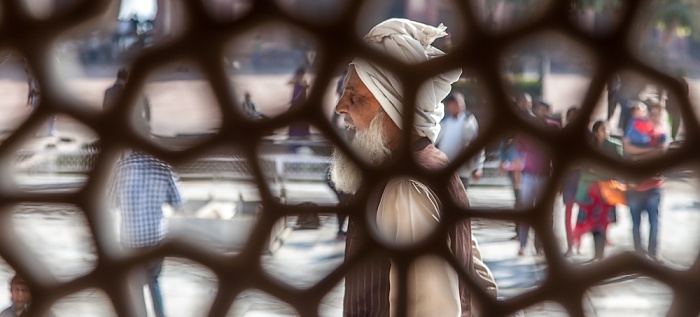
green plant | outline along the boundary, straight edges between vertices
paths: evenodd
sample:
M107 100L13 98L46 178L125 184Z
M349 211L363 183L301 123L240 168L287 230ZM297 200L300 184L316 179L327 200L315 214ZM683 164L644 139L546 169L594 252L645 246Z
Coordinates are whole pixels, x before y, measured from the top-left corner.
M530 94L533 99L539 99L542 95L542 83L541 79L526 78L521 76L517 76L510 79L509 83L512 89L516 91L521 91Z

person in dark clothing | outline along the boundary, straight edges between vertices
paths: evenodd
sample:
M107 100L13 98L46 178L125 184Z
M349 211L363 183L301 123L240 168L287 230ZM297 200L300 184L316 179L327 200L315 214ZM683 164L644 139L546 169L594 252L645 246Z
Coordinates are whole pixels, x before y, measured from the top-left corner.
M621 85L621 81L619 75L615 74L607 83L607 99L608 103L607 120L609 121L617 108L619 100L619 92Z
M128 80L128 71L124 68L122 68L118 71L115 83L105 91L103 102L103 111L109 111L114 107L119 97L123 92ZM134 111L132 111L132 116L133 122L140 121L144 118L150 127L151 119L151 112L149 100L145 94L141 94L136 101L136 106ZM137 131L141 133L150 133L150 131Z
M680 71L677 77L676 77L682 86L682 88L684 95L680 96L676 96L675 94L669 93L668 98L666 102L666 108L668 115L670 123L670 132L672 140L676 140L679 132L680 125L682 121L680 105L680 99L689 97L689 88L688 83L684 76L684 72Z
M293 89L290 109L296 109L306 102L307 96L307 90L309 85L305 78L306 72L305 67L299 67L290 81L289 84L293 85ZM296 122L289 126L289 137L308 137L310 133L310 126L308 122Z
M642 78L635 74L624 74L620 76L620 87L617 96L617 101L620 105L621 109L618 124L618 128L624 131L628 124L634 104L639 98L640 93L645 89L647 82Z

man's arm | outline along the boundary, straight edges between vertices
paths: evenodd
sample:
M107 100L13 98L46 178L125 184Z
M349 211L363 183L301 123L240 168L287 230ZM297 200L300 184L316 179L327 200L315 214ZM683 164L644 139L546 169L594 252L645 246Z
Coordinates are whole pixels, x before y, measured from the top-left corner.
M485 150L483 149L482 148L474 159L474 169L472 173L472 177L476 180L479 180L483 174L483 169L485 161Z
M514 158L512 165L513 165L513 184L514 188L519 189L521 186L522 175L522 171L524 163L523 157L519 155Z
M478 122L473 114L470 114L465 123L463 131L463 140L465 140L465 148L469 146L478 136L479 128ZM485 160L485 150L481 149L477 155L473 158L470 163L471 173L471 177L476 180L480 179L483 173L483 168Z
M479 126L477 121L474 115L470 114L465 121L462 133L463 137L464 145L466 147L477 138L479 130Z
M103 111L108 111L112 109L116 100L118 97L121 90L118 86L110 86L104 93L103 102L102 107L103 105Z
M505 175L507 171L507 164L512 164L511 158L510 156L511 152L515 151L515 144L513 144L514 141L511 137L510 139L502 140L499 146L498 155L499 153L499 172L501 175Z
M108 192L107 196L108 202L109 207L113 209L120 207L119 187L121 183L121 167L118 165L115 169L114 173L109 183L108 188Z
M143 110L144 118L149 122L151 122L151 109L150 102L147 96L144 94L143 96L142 94Z
M178 180L179 180L178 176L171 170L169 174L168 181L168 196L167 194L168 199L167 203L174 208L180 208L184 204L185 200L182 194L180 189Z
M623 151L625 155L632 155L638 158L651 158L659 156L665 152L665 146L654 147L650 148L644 148L633 145L627 137L626 137L622 139L623 141Z
M440 149L440 144L442 140L445 133L445 129L441 129L436 138L435 143L434 141L434 146ZM442 125L442 122L439 124Z
M496 283L492 273L488 267L483 261L479 246L477 241L473 234L471 235L472 247L472 254L475 272L478 279L489 294L496 298L498 294L498 287Z

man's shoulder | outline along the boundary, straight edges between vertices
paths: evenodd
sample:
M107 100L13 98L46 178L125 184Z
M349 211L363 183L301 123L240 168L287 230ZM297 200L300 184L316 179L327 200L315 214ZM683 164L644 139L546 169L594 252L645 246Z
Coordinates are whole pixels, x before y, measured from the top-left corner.
M12 306L9 307L5 309L0 312L0 317L16 317L16 316L12 308Z
M117 166L124 168L129 167L149 169L167 171L172 171L172 167L167 163L159 159L147 154L137 153L133 153L118 161Z
M157 163L167 165L165 162L149 154L134 151L122 159L120 162L131 163L141 162L150 163Z
M463 120L464 124L477 124L478 126L478 120L476 116L472 113L466 113Z
M431 170L441 169L447 167L448 163L448 159L447 155L438 149L434 145L430 145L419 151L413 152L417 163L421 166L426 169Z

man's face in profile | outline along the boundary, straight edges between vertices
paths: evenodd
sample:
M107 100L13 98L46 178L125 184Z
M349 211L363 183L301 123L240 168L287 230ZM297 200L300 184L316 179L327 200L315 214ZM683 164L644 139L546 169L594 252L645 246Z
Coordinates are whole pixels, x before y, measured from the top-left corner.
M381 107L379 103L366 86L361 80L354 67L350 67L350 70L346 76L344 87L343 94L336 107L336 112L344 116L346 126L350 129L358 130L358 132L366 130L379 111Z
M391 154L386 142L385 124L390 120L375 97L361 80L354 68L351 67L345 81L343 94L336 107L336 112L344 117L353 148L368 164L379 165L387 161ZM341 192L353 194L360 188L362 180L362 172L354 162L337 149L333 152L330 177L336 189Z

